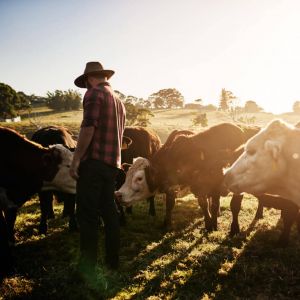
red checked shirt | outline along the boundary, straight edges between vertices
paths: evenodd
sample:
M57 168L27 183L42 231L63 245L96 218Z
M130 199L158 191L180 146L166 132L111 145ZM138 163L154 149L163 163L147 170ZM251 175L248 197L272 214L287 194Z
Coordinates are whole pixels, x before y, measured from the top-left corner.
M95 131L92 140L82 160L90 159L94 159L102 161L109 165L120 168L121 162L121 153L122 139L125 123L126 112L123 104L114 93L109 83L105 82L98 85L98 87L88 89L83 100L83 120L80 127L86 127L95 126Z

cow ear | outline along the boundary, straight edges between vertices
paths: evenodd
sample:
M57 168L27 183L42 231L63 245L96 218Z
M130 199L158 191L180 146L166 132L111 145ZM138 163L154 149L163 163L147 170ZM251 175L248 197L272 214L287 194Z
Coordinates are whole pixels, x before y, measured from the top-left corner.
M200 158L202 161L205 160L205 156L203 151L200 151L199 156L200 154Z
M121 149L124 150L128 149L132 143L132 139L126 136L123 136L122 141L122 145Z
M264 145L266 150L271 152L272 156L274 160L278 160L280 152L281 152L281 144L277 141L267 140Z

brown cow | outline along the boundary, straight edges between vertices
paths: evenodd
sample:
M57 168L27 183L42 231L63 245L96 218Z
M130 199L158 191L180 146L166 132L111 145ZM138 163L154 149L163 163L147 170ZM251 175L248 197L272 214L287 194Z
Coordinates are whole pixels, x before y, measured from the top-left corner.
M2 197L8 198L3 203L13 204L19 207L41 189L55 189L71 193L75 193L76 182L69 176L69 169L73 154L67 149L61 145L55 145L50 148L46 148L29 140L15 131L4 127L0 127L0 140L1 144L0 149L0 185ZM9 245L9 240L13 235L13 231L15 219L15 209L10 210L10 207L0 207L0 278L12 268L12 260Z
M238 154L235 153L235 149L243 144L249 137L259 130L256 128L241 128L232 124L225 123L213 127L201 133L194 135L190 132L176 131L171 134L163 147L150 160L138 159L130 170L125 183L116 194L121 197L124 204L131 203L152 194L157 190L167 192L167 206L165 222L167 226L171 226L171 212L175 202L175 196L173 192L169 187L176 184L185 185L190 187L192 192L197 196L205 217L206 229L217 229L217 216L219 209L219 201L223 176L222 169L233 161ZM242 195L235 195L232 204L238 203L242 199ZM207 198L212 198L212 204L210 210L208 204ZM231 231L239 231L235 227Z

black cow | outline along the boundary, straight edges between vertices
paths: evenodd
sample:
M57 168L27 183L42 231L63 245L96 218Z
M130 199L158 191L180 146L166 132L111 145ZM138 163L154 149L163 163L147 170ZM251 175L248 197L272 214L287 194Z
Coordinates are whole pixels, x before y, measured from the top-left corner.
M61 145L56 145L50 148L46 148L29 140L15 131L4 127L0 127L0 186L2 199L0 209L0 279L12 269L12 257L9 245L9 240L13 235L14 224L16 217L16 207L20 207L25 201L29 199L36 193L42 189L55 189L71 193L75 193L76 182L69 176L69 169L73 154L67 149Z
M58 202L64 202L64 208L63 215L64 217L69 216L69 231L76 231L78 227L75 215L75 201L76 197L75 194L65 193L54 191L48 190L50 191L41 191L38 193L40 202L41 218L39 228L39 234L47 234L47 219L54 218L53 205L53 197L55 196ZM56 144L61 144L73 152L77 143L73 138L73 134L66 128L61 126L48 126L40 129L35 132L32 136L31 140L40 144L45 147Z

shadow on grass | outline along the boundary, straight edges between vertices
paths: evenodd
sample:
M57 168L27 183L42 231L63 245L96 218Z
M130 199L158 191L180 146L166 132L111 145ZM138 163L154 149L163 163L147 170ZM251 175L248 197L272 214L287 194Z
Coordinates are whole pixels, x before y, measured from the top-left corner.
M298 267L300 262L299 253L300 246L293 229L290 246L285 249L279 249L275 246L281 230L281 221L276 225L277 215L272 219L275 225L247 224L243 223L244 232L239 236L232 239L228 237L228 223L230 214L228 209L222 209L222 214L219 220L220 230L209 234L205 231L201 212L195 199L190 201L178 201L174 210L174 230L165 233L160 229L164 216L163 202L156 203L157 214L155 218L147 216L147 202L134 206L134 214L128 217L127 227L121 229L121 266L119 272L109 273L102 265L104 259L103 246L103 227L100 231L98 276L99 274L99 286L96 291L73 280L71 274L78 257L79 235L68 233L66 221L62 220L53 222L48 235L40 237L28 233L28 241L24 237L25 233L21 232L23 237L15 249L17 276L8 280L3 294L5 299L143 299L150 297L161 299L197 299L201 298L214 299L256 298L262 296L279 299L287 299L296 298L300 295L299 288L296 284L300 278ZM249 213L246 219L253 219L255 212L255 207Z

